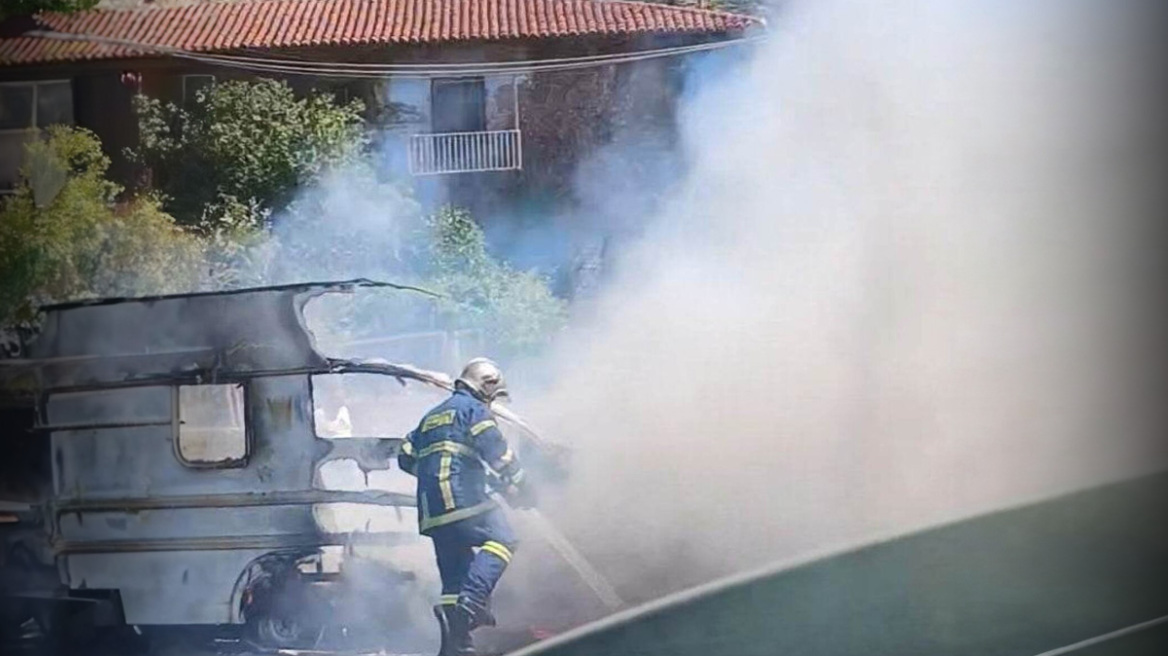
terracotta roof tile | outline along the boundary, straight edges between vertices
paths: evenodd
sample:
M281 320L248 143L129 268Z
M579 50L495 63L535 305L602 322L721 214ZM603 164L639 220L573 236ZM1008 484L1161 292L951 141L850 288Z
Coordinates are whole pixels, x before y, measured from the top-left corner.
M94 10L67 15L41 14L37 20L56 31L128 40L201 52L225 51L242 48L268 48L355 44L434 43L511 38L551 38L568 36L652 33L719 33L745 29L756 22L751 17L682 7L613 0L247 0L239 2L208 2L188 5L117 10ZM0 66L75 60L122 58L142 54L129 47L25 37L0 39Z

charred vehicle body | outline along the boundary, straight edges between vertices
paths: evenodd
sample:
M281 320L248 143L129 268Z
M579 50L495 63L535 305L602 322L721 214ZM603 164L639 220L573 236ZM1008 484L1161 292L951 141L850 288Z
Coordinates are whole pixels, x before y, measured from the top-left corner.
M407 365L327 357L319 352L304 319L305 303L323 294L394 285L360 280L139 299L112 299L46 307L42 331L22 358L3 361L0 378L5 395L35 400L35 433L46 450L50 475L37 499L5 502L3 525L5 630L9 634L33 620L46 632L72 626L238 625L269 647L319 642L329 617L343 615L336 606L356 580L375 587L376 593L356 597L380 605L364 610L392 631L395 619L408 624L410 599L426 614L426 592L393 557L344 563L367 568L360 576L341 578L331 553L353 554L362 547L409 550L419 545L412 479L392 464L401 439L423 409L450 389L450 378ZM363 477L381 476L379 488L324 489L322 474L338 463L355 464ZM377 405L364 426L349 417L352 400L343 398L354 380L385 386L385 392L365 397ZM345 521L354 508L379 510L378 520Z

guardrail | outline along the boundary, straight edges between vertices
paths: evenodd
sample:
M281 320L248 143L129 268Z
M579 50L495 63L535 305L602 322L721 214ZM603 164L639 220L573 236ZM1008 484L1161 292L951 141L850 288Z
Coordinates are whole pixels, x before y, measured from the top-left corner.
M412 135L409 144L409 161L411 173L416 176L491 171L518 170L522 168L522 143L520 129L506 130Z

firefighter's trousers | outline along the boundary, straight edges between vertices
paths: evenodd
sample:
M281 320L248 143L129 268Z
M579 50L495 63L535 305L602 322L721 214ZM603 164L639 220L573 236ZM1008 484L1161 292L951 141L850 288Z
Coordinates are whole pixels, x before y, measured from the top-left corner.
M500 510L496 508L485 513L431 529L430 536L433 541L442 584L441 602L444 606L460 604L477 615L487 611L489 598L511 559L517 545L512 529Z

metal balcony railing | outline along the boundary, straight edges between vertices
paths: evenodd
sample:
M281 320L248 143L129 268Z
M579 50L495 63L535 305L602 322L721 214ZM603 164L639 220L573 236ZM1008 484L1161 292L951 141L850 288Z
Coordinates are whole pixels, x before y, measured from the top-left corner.
M522 169L522 144L520 130L508 130L411 135L409 146L409 156L410 170L413 175L429 175L492 171L517 170Z

